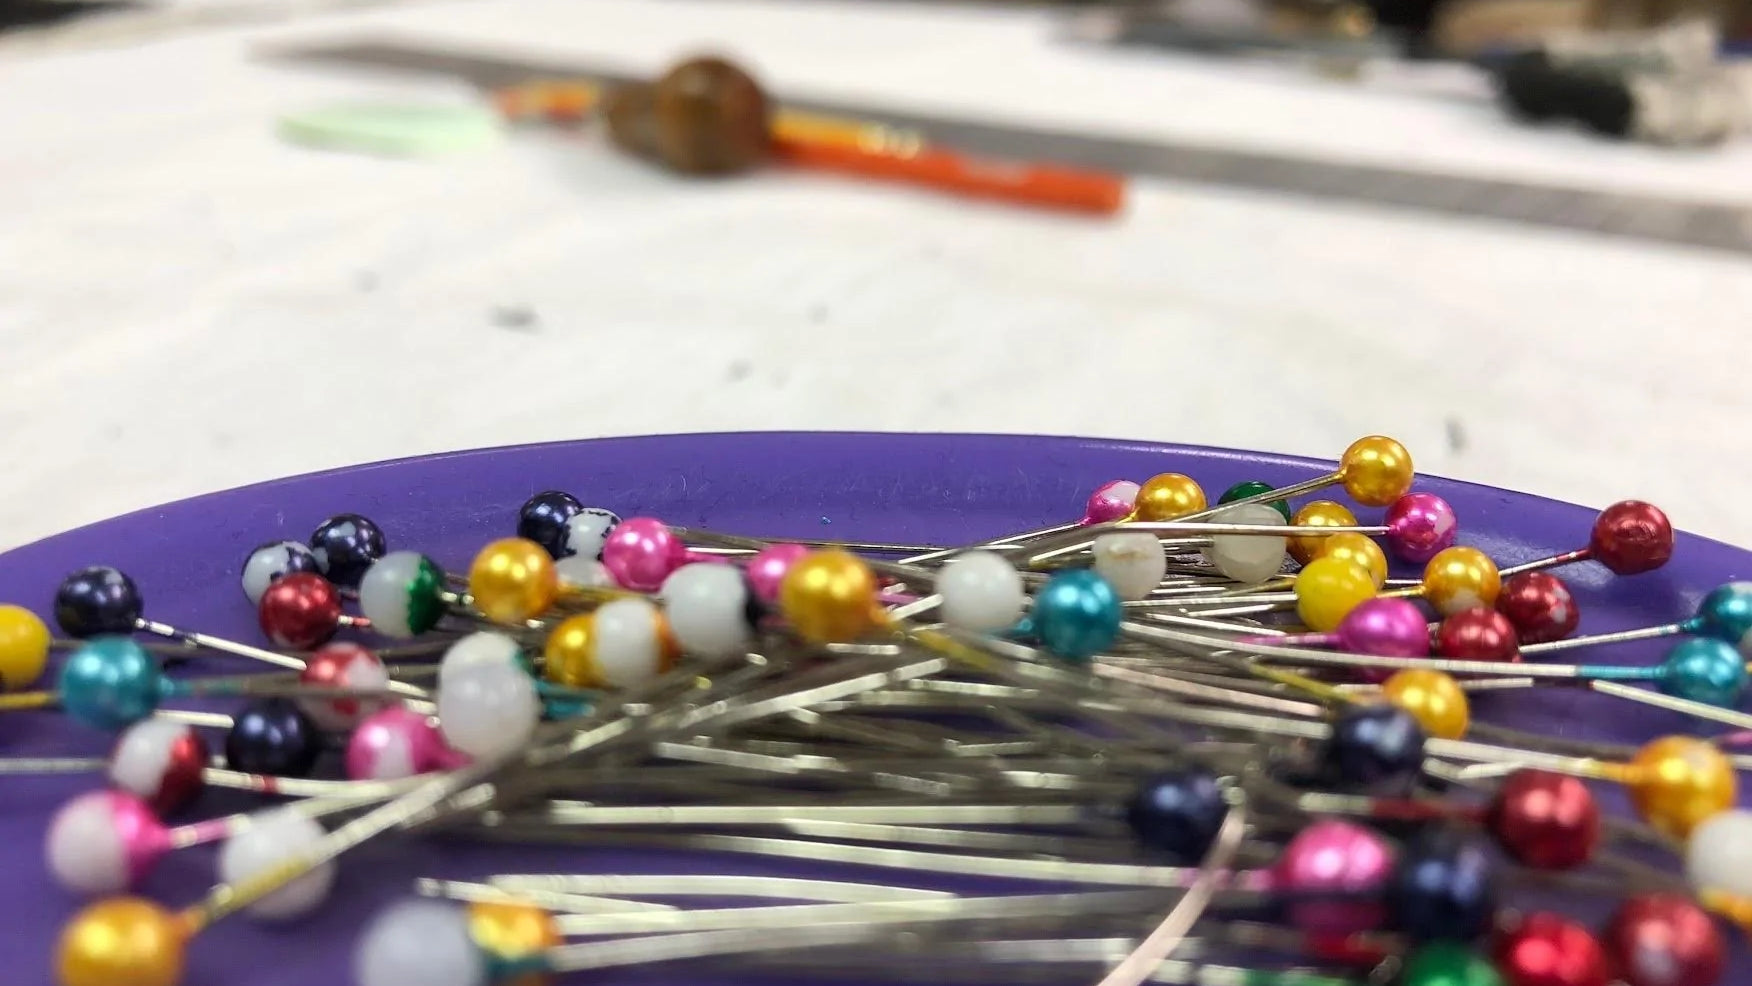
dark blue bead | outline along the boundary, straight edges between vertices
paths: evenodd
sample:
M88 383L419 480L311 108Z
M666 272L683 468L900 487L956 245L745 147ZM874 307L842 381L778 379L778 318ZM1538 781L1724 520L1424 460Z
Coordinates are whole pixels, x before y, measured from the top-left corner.
M316 726L291 700L283 698L266 698L252 703L236 715L225 742L225 755L229 769L250 773L289 777L302 777L310 773L322 751L324 741Z
M1498 892L1495 868L1489 854L1481 844L1451 829L1442 827L1426 830L1404 847L1388 886L1387 899L1390 915L1396 928L1414 940L1442 940L1469 941L1485 935L1493 925L1497 908Z
M54 607L56 620L65 633L77 639L100 635L124 635L133 633L142 612L142 602L138 589L129 577L117 569L105 566L93 566L75 572L65 578L56 594Z
M336 585L356 587L367 569L386 553L386 540L380 528L367 518L356 514L342 514L330 518L317 527L311 536L309 544L324 575Z
M1338 713L1325 752L1327 763L1340 781L1354 785L1366 786L1406 780L1416 775L1422 764L1425 734L1415 719L1405 711L1388 704L1351 705Z
M536 494L528 499L520 509L516 531L517 536L538 543L556 559L570 556L574 553L568 543L568 522L583 509L582 504L568 492L550 490Z
M1228 809L1222 788L1214 775L1198 769L1182 769L1144 779L1126 808L1126 819L1139 842L1180 865L1193 865L1201 861L1214 841Z

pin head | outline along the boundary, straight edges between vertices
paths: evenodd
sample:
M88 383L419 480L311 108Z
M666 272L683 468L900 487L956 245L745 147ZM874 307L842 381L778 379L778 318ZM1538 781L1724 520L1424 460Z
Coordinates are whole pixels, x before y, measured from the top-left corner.
M547 678L572 688L626 688L646 682L673 667L680 652L663 611L641 596L611 600L592 613L568 619L550 635L545 652ZM722 615L727 619L741 620L740 607ZM712 567L735 575L734 569L716 564ZM720 632L715 640L722 645L724 635Z
M406 986L415 982L427 986L485 986L490 980L487 955L471 937L469 916L466 909L437 900L413 899L395 903L372 919L358 939L353 964L354 981L360 986Z
M970 551L950 558L938 572L935 579L935 589L942 598L942 617L945 622L958 628L979 633L992 633L1008 629L1016 623L1028 601L1021 575L1007 559L994 551Z
M1579 778L1526 767L1507 776L1491 803L1487 823L1494 837L1510 856L1529 867L1550 870L1572 869L1590 859L1600 840L1601 818L1598 804L1588 786Z
M1674 533L1669 519L1657 506L1641 501L1627 500L1613 504L1600 512L1591 531L1589 549L1592 556L1616 574L1630 575L1659 569L1670 559L1674 548Z
M72 573L63 580L56 594L54 608L56 621L70 637L84 638L107 634L127 634L133 632L143 610L142 600L136 584L124 573L109 566L91 566Z
M49 871L62 887L83 897L121 893L142 881L170 848L163 825L144 801L126 792L102 790L79 795L61 807L51 819L45 839L45 856Z
M474 944L487 955L492 965L514 965L540 958L546 951L564 943L557 924L549 911L518 901L479 901L470 903L467 908L469 933ZM493 979L497 986L544 986L551 981L551 976L538 972Z
M1170 521L1182 516L1204 510L1208 504L1201 486L1189 476L1177 473L1164 473L1150 478L1139 488L1131 517L1137 521L1154 522Z
M608 537L621 522L621 518L611 511L597 507L584 507L566 523L566 547L571 556L592 559L600 559Z
M653 518L636 517L620 522L608 536L602 550L602 561L622 587L639 592L657 592L668 576L687 562L686 547L665 524Z
M769 103L759 84L746 72L724 59L706 57L684 60L655 82L618 85L606 95L603 109L611 138L621 149L684 174L724 174L742 171L763 161L770 152Z
M1418 564L1426 563L1439 552L1453 545L1459 527L1453 507L1444 499L1428 492L1412 492L1399 497L1389 506L1384 518L1384 525L1388 527L1387 542L1395 556L1405 561Z
M41 678L46 667L50 644L50 633L42 620L29 610L16 605L0 605L0 690L20 690L31 687Z
M1374 597L1377 590L1368 572L1350 560L1333 557L1320 557L1308 562L1295 579L1296 610L1303 623L1316 632L1331 632L1337 629L1348 614L1363 602Z
M1288 541L1283 536L1263 535L1218 534L1212 536L1209 544L1202 549L1203 556L1221 575L1244 584L1257 584L1278 575L1283 569ZM1254 503L1226 506L1213 512L1208 521L1216 524L1279 525L1279 513L1267 504Z
M1299 527L1339 527L1358 526L1357 518L1347 507L1334 501L1326 500L1315 500L1305 504L1294 513L1292 524ZM1289 538L1289 553L1299 562L1306 563L1318 556L1324 546L1325 538L1320 536L1293 537Z
M567 543L567 522L582 510L582 504L572 494L556 490L549 490L530 497L520 508L516 529L516 536L540 544L555 559L571 556L572 552Z
M1388 910L1395 928L1417 941L1436 940L1469 941L1486 934L1495 918L1498 900L1498 882L1492 858L1482 845L1447 826L1433 826L1409 840L1398 859L1387 887Z
M1110 523L1124 520L1134 509L1141 489L1139 484L1128 480L1113 480L1099 486L1088 499L1082 524Z
M1167 555L1160 539L1149 532L1119 531L1102 534L1096 537L1091 548L1092 568L1107 580L1123 600L1143 600L1160 584L1166 571Z
M1400 980L1402 986L1503 986L1502 978L1488 959L1455 942L1436 941L1422 946L1410 954L1405 963Z
M479 661L448 670L441 678L437 701L441 733L447 745L471 757L487 759L508 755L526 745L540 719L542 705L533 680L520 664L509 661Z
M1087 569L1072 569L1056 573L1037 591L1031 611L1031 619L1034 632L1045 649L1060 658L1082 662L1107 649L1117 640L1123 615L1122 601L1111 585L1095 571Z
M1670 736L1654 740L1642 747L1630 762L1629 788L1633 804L1640 815L1658 830L1674 838L1683 839L1703 821L1734 805L1737 792L1737 776L1730 760L1709 742L1684 736Z
M1479 549L1466 546L1454 546L1438 552L1427 564L1423 576L1424 597L1444 616L1475 607L1491 607L1499 594L1501 585L1500 574L1494 562Z
M286 575L268 586L261 597L258 612L259 623L264 633L276 646L297 650L310 650L330 640L339 628L342 609L340 597L333 584L317 573L304 572Z
M262 595L273 582L287 575L300 572L321 573L313 552L302 542L288 540L263 544L252 551L245 561L240 580L243 591L252 605L259 605Z
M323 750L322 736L316 726L292 700L278 697L255 699L235 716L224 745L227 766L233 770L249 773L288 777L308 776Z
M1521 659L1515 627L1500 611L1482 607L1475 607L1458 611L1442 620L1436 632L1436 652L1443 657L1458 660L1471 660L1491 662L1515 662Z
M115 897L93 903L76 914L64 929L57 946L56 973L58 986L176 986L182 977L186 941L190 932L186 922L152 901L134 897Z
M1707 594L1699 604L1695 621L1698 633L1729 643L1739 648L1743 653L1752 652L1752 582L1731 582L1718 587Z
M755 554L748 563L745 572L756 597L764 604L771 606L778 604L782 584L785 577L796 562L809 554L809 549L799 544L779 543L767 546Z
M1199 768L1183 768L1144 778L1126 807L1126 819L1135 837L1146 847L1160 853L1176 865L1196 865L1207 853L1214 842L1228 810L1223 791L1215 775Z
M1388 565L1385 553L1377 543L1366 535L1355 533L1343 533L1325 537L1323 546L1316 557L1332 557L1346 559L1360 566L1367 572L1377 589L1384 586L1388 573Z
M392 706L368 716L350 733L345 756L345 767L348 778L355 780L396 780L443 768L459 758L447 750L433 717L399 706Z
M1341 621L1336 631L1339 649L1352 653L1392 657L1426 657L1430 652L1430 635L1424 615L1417 606L1404 599L1376 597L1359 602ZM1360 669L1366 674L1372 669Z
M1402 669L1391 675L1382 685L1382 693L1391 704L1409 713L1428 735L1444 739L1462 739L1470 726L1469 705L1466 694L1453 677L1440 671L1425 669Z
M340 514L326 520L313 531L309 543L320 570L334 585L356 587L369 567L386 553L386 540L382 531L374 522L358 514Z
M1393 858L1385 840L1367 828L1338 820L1316 820L1292 838L1270 869L1272 890L1292 896L1357 895L1357 900L1292 900L1286 904L1286 915L1292 924L1305 932L1326 935L1346 935L1380 928L1386 914L1378 894L1392 870Z
M1620 977L1630 986L1713 986L1721 979L1726 963L1726 948L1714 920L1686 896L1669 892L1637 894L1624 902L1610 920L1602 935L1605 949Z
M664 606L663 614L653 618L664 618L682 649L700 657L721 658L746 652L754 629L750 616L751 593L742 572L731 565L701 562L684 565L665 580L661 593Z
M358 584L359 610L369 619L375 632L398 638L407 638L419 635L435 627L446 611L443 599L445 575L436 563L424 555L409 550L387 553L372 565Z
M1383 436L1367 436L1352 443L1340 457L1339 478L1347 493L1357 502L1366 506L1385 507L1408 492L1415 475L1410 453L1396 440Z
M145 718L124 729L109 757L108 778L115 787L138 796L159 814L169 814L187 805L204 787L204 772L210 760L210 751L200 733L189 725L156 718Z
M1503 583L1495 604L1496 609L1505 615L1514 626L1520 643L1527 644L1554 641L1566 637L1576 629L1580 618L1580 612L1567 586L1560 578L1544 572L1524 572L1510 578Z
M505 538L490 543L477 554L469 569L469 589L477 609L492 622L504 624L519 624L544 612L553 604L558 592L558 581L552 558L539 544L523 538Z
M1225 504L1244 499L1250 498L1271 492L1275 488L1269 483L1258 480L1251 480L1236 483L1223 492L1218 499L1218 504ZM1286 500L1269 501L1268 505L1280 514L1287 524L1291 519L1291 509Z
M1422 765L1425 731L1410 713L1392 704L1348 705L1336 713L1324 753L1326 765L1337 778L1348 785L1367 787L1404 782L1418 773Z
M1519 925L1498 937L1493 950L1498 969L1507 986L1606 986L1611 980L1611 969L1601 944L1583 925L1551 912L1536 912L1526 915Z
M138 644L126 637L105 636L92 639L70 654L62 666L57 685L57 691L63 710L77 721L92 728L115 731L152 715L163 695L165 682L158 662Z
M885 618L879 603L879 585L874 574L864 560L837 548L811 552L791 566L781 585L779 608L795 633L810 643L853 642L881 626Z
M390 677L383 663L371 650L352 642L330 642L311 655L298 679L304 685L380 692L390 684ZM385 706L386 698L337 697L331 698L310 696L298 699L300 706L317 726L327 731L340 732L351 730L360 720Z
M234 885L259 876L310 851L325 835L324 829L314 820L294 807L286 806L253 814L248 824L225 840L218 854L217 869L220 882ZM335 861L328 860L304 872L246 906L244 910L254 918L269 921L285 921L311 913L327 899L336 877Z
M1712 638L1690 638L1674 646L1660 665L1658 683L1663 692L1685 699L1724 708L1733 708L1746 690L1747 680L1746 660L1734 646Z
M1741 897L1752 897L1752 810L1732 808L1715 814L1693 829L1685 848L1685 867L1688 880L1698 890L1715 889Z

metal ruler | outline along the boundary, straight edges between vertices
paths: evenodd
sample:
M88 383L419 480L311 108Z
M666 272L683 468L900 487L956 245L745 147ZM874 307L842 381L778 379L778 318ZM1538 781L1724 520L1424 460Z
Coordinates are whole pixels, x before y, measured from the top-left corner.
M1184 181L1571 230L1602 235L1752 254L1752 206L1580 189L1206 146L1186 142L1108 137L898 112L878 107L786 99L786 105L812 112L860 118L919 131L928 139L974 154L1051 161ZM272 59L447 76L490 90L539 78L591 78L611 84L631 80L625 75L578 63L505 58L457 51L413 41L375 40L277 47L264 53Z

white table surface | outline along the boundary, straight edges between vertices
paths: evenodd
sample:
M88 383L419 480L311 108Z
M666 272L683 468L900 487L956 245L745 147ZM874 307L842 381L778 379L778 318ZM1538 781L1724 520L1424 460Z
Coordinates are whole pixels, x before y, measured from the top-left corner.
M1290 70L1062 45L1046 12L799 0L480 0L415 4L218 29L170 31L121 47L0 43L0 336L12 365L0 398L0 542L17 543L131 508L280 475L388 457L486 445L645 432L791 428L1052 432L1168 440L1332 456L1358 435L1381 430L1407 442L1421 469L1594 504L1637 495L1665 506L1682 528L1752 544L1752 512L1743 508L1752 449L1747 381L1752 260L1732 255L1143 180L1117 223L1057 217L830 178L778 172L698 186L609 154L595 139L523 134L490 151L434 160L393 161L291 148L273 134L278 114L353 99L470 100L456 83L267 64L250 55L263 42L345 37L368 28L646 70L705 47L747 58L778 92L923 110L1736 201L1752 201L1752 150L1676 153L1508 126L1459 73L1386 71L1361 86L1316 80ZM529 328L496 325L495 308L533 311Z

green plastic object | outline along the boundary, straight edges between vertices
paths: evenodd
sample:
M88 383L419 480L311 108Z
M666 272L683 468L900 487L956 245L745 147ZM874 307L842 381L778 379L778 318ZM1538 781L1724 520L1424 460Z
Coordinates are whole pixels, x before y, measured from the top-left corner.
M499 117L489 110L470 106L429 104L353 104L318 108L281 117L278 130L284 139L302 145L396 157L424 157L474 150L498 143L503 133Z

